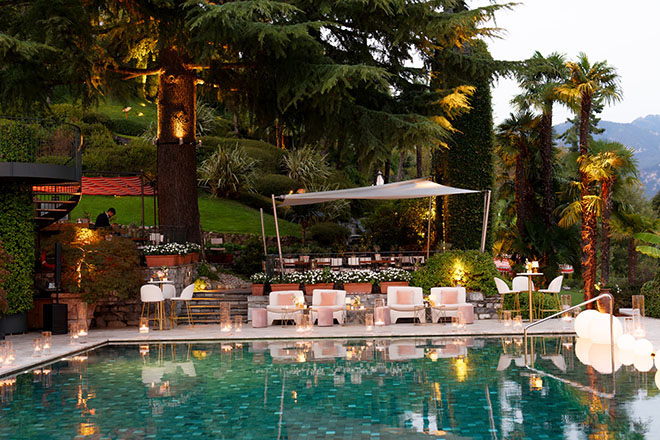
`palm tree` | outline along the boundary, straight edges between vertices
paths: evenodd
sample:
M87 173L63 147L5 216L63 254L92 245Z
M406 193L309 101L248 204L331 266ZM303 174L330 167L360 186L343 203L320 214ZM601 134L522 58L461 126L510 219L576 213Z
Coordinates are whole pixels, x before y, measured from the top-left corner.
M585 53L579 53L577 62L568 62L566 65L570 73L569 80L557 89L560 98L579 113L579 137L578 142L580 158L584 161L589 153L590 131L590 122L594 104L615 102L621 99L621 90L619 84L619 77L615 69L603 61L591 64ZM593 201L593 196L590 192L589 176L581 165L579 171L581 187L580 203L582 223L581 228L582 254L581 264L583 277L585 281L584 292L585 299L590 299L594 296L596 275L597 251L597 214L591 205Z
M632 150L619 143L603 141L595 141L592 145L592 151L596 153L592 160L593 168L591 172L591 178L600 182L601 212L601 282L605 284L609 281L610 263L610 243L611 237L610 220L612 212L612 203L614 192L623 185L631 185L640 184L637 175L636 161Z
M519 86L523 89L523 93L514 98L513 102L520 109L532 107L542 112L539 124L542 167L541 173L542 179L543 203L543 219L546 227L552 226L554 222L553 210L555 206L553 186L553 149L552 130L553 108L554 103L559 101L558 88L566 81L568 74L564 55L554 52L545 58L538 50L518 73Z
M503 153L509 156L515 161L514 176L516 215L516 227L520 236L525 237L525 224L532 218L534 211L534 192L529 180L531 151L538 142L537 130L540 119L528 111L521 111L516 114L512 114L497 127L496 138L498 147Z

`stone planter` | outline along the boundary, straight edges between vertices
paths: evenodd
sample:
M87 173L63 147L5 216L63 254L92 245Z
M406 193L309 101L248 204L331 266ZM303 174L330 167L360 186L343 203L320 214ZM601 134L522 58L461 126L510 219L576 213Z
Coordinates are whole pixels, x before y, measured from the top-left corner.
M300 285L297 283L280 283L278 284L271 284L270 286L270 290L273 291L297 290L300 290Z
M264 289L265 285L263 284L251 284L251 292L253 296L263 296L264 292Z
M81 294L73 293L59 293L59 303L67 304L68 319L69 329L72 324L79 324L84 323L88 329L89 328L96 308L96 303L88 304L83 301ZM51 297L55 303L56 295L52 293Z
M393 286L401 286L401 287L405 286L409 286L409 282L403 281L388 281L384 282L379 282L380 290L381 294L386 294L387 292L388 287Z
M180 255L145 255L147 266L152 267L172 266L176 266L181 264L182 258Z
M334 288L334 283L317 283L315 284L305 285L304 288L305 295L312 295L314 289L322 289L329 290Z
M344 283L343 288L347 294L371 294L373 286L371 283Z

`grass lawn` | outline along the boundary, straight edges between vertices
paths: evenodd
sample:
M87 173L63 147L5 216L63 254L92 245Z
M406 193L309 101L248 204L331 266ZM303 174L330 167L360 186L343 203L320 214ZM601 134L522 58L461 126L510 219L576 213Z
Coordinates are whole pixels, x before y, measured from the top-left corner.
M261 235L260 212L234 201L221 199L214 199L207 195L200 195L198 200L202 227L205 231L211 231L229 233L245 233ZM141 224L141 198L137 196L118 197L108 196L83 196L80 202L69 217L73 220L89 215L93 222L97 215L111 207L116 208L117 214L113 221L122 224ZM301 237L301 229L299 225L278 218L281 235ZM153 197L145 197L145 225L153 225ZM275 228L272 214L264 213L266 236L275 236Z
M130 102L126 105L108 100L100 102L96 111L113 119L125 118L135 120L140 122L144 122L148 125L149 122L155 122L157 119L157 106L155 102L151 102L143 99L135 99L134 101ZM131 107L131 110L125 115L122 110L126 107Z

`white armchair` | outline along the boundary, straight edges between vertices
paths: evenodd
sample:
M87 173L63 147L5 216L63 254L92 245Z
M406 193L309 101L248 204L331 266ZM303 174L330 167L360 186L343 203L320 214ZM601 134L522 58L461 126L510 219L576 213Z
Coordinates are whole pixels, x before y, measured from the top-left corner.
M422 324L425 322L425 313L419 313L419 307L424 307L422 287L394 286L389 286L387 293L387 304L390 310L391 323L395 324L398 318L418 318Z
M275 320L294 319L297 313L293 308L300 299L304 300L303 292L299 290L292 290L288 291L277 291L269 293L269 303L267 307L267 314L268 326L272 325Z
M435 307L444 306L444 316L447 317L458 316L458 306L468 304L466 301L466 291L465 287L457 286L459 287L437 287L431 288L429 296ZM443 315L443 310L434 308L432 310L432 322L438 322Z
M333 360L336 358L346 358L346 348L343 343L343 341L331 340L320 340L313 343L313 350L314 360Z
M343 290L319 289L314 289L312 296L312 310L311 315L312 323L317 322L319 309L328 309L333 310L333 318L341 325L343 325L344 319L345 299L347 293Z

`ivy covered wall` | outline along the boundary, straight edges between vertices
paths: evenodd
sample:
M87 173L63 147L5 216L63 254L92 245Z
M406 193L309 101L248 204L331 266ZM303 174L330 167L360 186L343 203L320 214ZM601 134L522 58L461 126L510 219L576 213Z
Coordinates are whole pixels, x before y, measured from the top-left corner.
M446 185L462 188L483 190L492 188L494 179L493 162L493 128L491 98L489 80L484 79L473 82L477 88L470 101L472 108L470 112L457 119L452 125L460 132L453 134L449 149L438 153L435 161L436 181ZM437 221L438 241L445 239L455 249L479 249L481 244L481 236L483 217L483 193L450 196L445 199L439 198L437 207L444 207L438 210ZM490 237L485 248L490 249Z
M9 308L8 314L18 313L29 310L32 306L33 290L33 272L35 256L34 252L35 238L35 226L33 218L33 206L30 186L16 183L0 183L0 239L9 258L6 268L8 272L7 276L3 283L3 287L6 291Z

